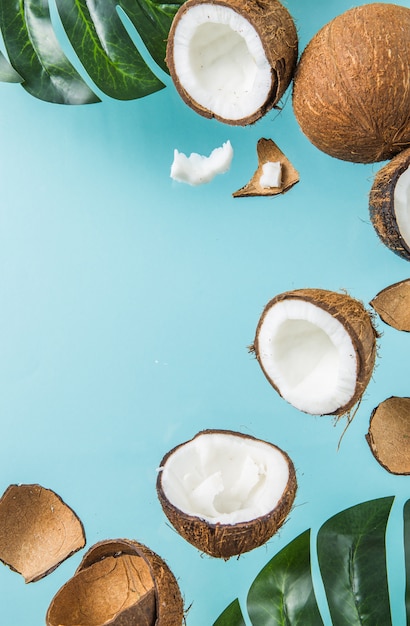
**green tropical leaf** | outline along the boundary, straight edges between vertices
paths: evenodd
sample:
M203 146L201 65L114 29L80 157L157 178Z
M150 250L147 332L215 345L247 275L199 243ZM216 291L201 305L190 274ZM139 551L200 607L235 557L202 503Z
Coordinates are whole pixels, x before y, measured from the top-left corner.
M391 621L386 562L385 533L393 498L389 497L363 503L341 512L326 522L319 531L317 541L319 564L324 584L333 626L391 626Z
M46 0L0 0L0 28L11 65L22 79L22 86L31 94L40 99L55 103L74 104L96 103L100 100L87 85L66 57L55 35L50 15L48 4ZM3 75L3 80L8 80Z
M410 499L405 503L404 510L404 535L405 557L406 582L405 595L406 616L406 620L407 626L410 626Z
M253 626L287 626L291 624L295 626L319 626L323 624L314 593L311 573L310 552L310 531L306 531L295 539L272 559L262 570L256 578L250 589L247 600L247 608Z
M235 599L223 612L216 621L213 626L246 626L240 606L238 599Z
M317 535L317 553L320 571L333 626L392 626L387 575L385 534L394 497L386 497L358 504L335 515L323 524ZM324 626L313 587L311 568L310 533L309 529L297 537L268 562L255 579L250 588L247 600L248 613L253 626ZM407 626L410 626L410 500L404 506L404 531L407 585L406 592ZM213 626L242 626L243 614L238 614L239 604L238 599L224 611Z
M0 51L0 81L4 82L17 83L21 83L23 80L21 76L15 70L7 60L4 55Z

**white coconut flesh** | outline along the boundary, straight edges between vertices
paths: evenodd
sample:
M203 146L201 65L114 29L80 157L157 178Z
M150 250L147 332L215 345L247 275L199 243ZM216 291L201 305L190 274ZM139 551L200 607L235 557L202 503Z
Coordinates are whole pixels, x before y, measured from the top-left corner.
M394 192L394 208L397 225L401 235L408 247L410 247L410 168L407 168L399 177L396 184Z
M173 53L175 70L181 85L193 100L219 117L232 120L238 120L251 115L263 105L269 96L272 84L271 67L266 57L260 37L252 24L230 7L213 4L198 4L184 13L176 26L173 42Z
M200 435L180 447L170 455L162 469L161 485L167 499L182 512L212 523L233 524L250 521L267 514L275 508L284 494L289 480L289 468L287 458L279 449L262 441L228 434L215 433Z
M311 414L330 414L347 404L354 394L357 380L357 358L351 337L341 322L322 308L303 300L289 299L277 303L268 310L264 317L258 333L258 356L266 375L273 383L283 398L298 409Z

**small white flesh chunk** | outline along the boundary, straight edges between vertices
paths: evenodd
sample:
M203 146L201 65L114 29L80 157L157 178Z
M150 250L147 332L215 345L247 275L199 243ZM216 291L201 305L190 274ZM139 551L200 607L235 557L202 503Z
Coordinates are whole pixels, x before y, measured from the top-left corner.
M262 165L262 173L260 177L259 182L262 188L279 188L281 185L281 162L267 162Z
M394 192L394 208L397 224L400 232L407 245L410 247L410 167L400 175L397 181Z
M277 303L269 309L264 318L258 335L259 356L266 374L270 378L284 399L301 411L317 415L330 414L346 404L352 397L356 388L357 365L357 357L350 335L338 320L320 307L302 300L288 299Z
M179 509L187 514L195 516L212 523L232 524L250 521L268 513L276 507L286 488L289 477L288 461L279 449L262 441L245 438L233 434L213 433L204 433L177 449L167 460L162 470L162 485L166 498Z
M252 114L264 104L270 92L272 79L270 66L265 54L261 40L255 28L241 15L229 7L224 5L202 3L193 7L182 16L175 31L174 42L174 61L176 73L181 84L194 101L224 119L239 120Z
M179 182L183 182L194 186L209 182L216 176L224 173L229 170L233 156L233 150L229 140L220 147L214 149L208 157L200 155L197 153L191 153L189 157L175 149L174 152L174 159L171 168L171 178Z

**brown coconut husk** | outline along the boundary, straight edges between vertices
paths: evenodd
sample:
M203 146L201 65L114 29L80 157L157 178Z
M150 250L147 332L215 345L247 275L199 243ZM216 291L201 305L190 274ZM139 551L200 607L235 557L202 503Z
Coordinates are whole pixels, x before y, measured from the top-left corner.
M392 396L384 401L375 408L371 415L369 428L366 439L373 454L377 461L389 472L393 474L406 475L410 474L410 397L398 397Z
M399 178L410 166L410 147L400 153L377 172L369 196L369 209L371 221L376 232L382 242L393 252L405 260L410 261L410 248L402 236L396 220L394 197L395 188Z
M141 543L126 539L114 539L97 543L87 552L74 575L57 593L53 599L48 610L46 620L47 626L134 626L180 626L183 621L183 602L176 579L163 559Z
M303 300L323 309L338 320L344 327L350 336L355 350L357 361L356 387L353 395L347 403L329 414L340 417L350 412L352 408L359 403L370 380L373 372L377 351L377 342L378 334L374 326L370 315L361 302L344 293L340 293L328 290L311 288L305 288L281 293L268 302L261 315L257 328L254 342L249 348L250 352L254 353L263 372L274 389L281 395L279 390L265 370L260 356L259 337L259 330L268 311L276 304L288 299L296 299Z
M258 167L250 181L245 186L233 193L233 197L268 196L282 194L287 191L299 181L299 174L285 155L272 139L261 138L257 144ZM281 165L281 171L282 175L280 187L265 188L260 185L260 178L263 172L263 165L269 162L279 162Z
M371 300L370 304L386 324L400 331L410 332L410 278L391 285L382 290Z
M296 29L293 19L287 9L277 0L249 0L245 2L241 0L188 0L180 7L173 20L167 42L166 61L171 77L176 88L183 101L195 111L206 118L214 118L228 124L242 126L252 124L263 116L278 103L292 80L297 61L298 51L298 38ZM208 3L228 7L238 13L252 24L260 38L268 61L272 69L271 73L272 79L270 92L264 104L250 116L237 120L226 119L215 114L192 99L191 95L182 86L176 73L173 52L173 39L178 22L185 13L197 5Z
M26 583L35 582L52 572L65 560L85 545L85 535L83 525L75 513L56 493L37 484L25 484L23 485L10 485L4 493L0 500L0 560L9 567L23 576Z
M322 28L308 44L302 54L294 77L293 92L293 104L295 115L303 132L316 147L334 157L348 161L368 163L389 159L410 145L410 35L410 8L388 3L372 3L351 9L336 17Z
M233 556L237 556L250 551L266 543L279 529L284 523L292 508L296 494L297 488L296 472L293 463L287 453L273 444L269 443L274 448L278 449L286 459L289 469L289 479L281 499L275 508L267 514L251 521L232 524L211 523L198 517L184 513L169 501L164 492L162 485L162 474L159 470L157 481L157 494L165 515L179 534L192 545L202 552L216 558L227 560ZM227 434L258 441L254 437L233 431L208 429L200 432L191 440L175 447L165 455L160 464L160 471L164 466L171 455L182 446L203 434Z

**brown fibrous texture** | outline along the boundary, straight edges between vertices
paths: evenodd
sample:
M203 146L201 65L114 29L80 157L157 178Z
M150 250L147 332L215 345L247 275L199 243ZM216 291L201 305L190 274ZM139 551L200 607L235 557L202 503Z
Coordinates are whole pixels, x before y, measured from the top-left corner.
M57 593L53 599L48 610L46 620L47 626L132 626L136 624L143 626L181 626L183 621L183 602L177 581L165 561L146 546L134 540L122 539L112 539L97 543L86 553L75 574Z
M351 9L336 17L322 28L308 44L302 54L294 77L293 94L294 111L302 131L317 148L334 157L353 162L370 163L389 159L410 145L410 9L399 5L383 3L372 3Z
M295 24L288 10L277 0L249 0L245 2L241 0L187 0L180 8L174 17L167 40L166 62L172 79L179 94L185 103L202 116L209 118L214 118L228 124L242 126L252 124L262 117L279 102L292 80L296 67L298 52L298 37ZM185 13L198 4L208 4L217 5L229 8L235 11L250 22L258 34L262 43L266 57L271 67L271 89L265 103L250 116L237 120L221 117L194 100L181 84L175 68L173 49L173 40L178 22Z
M397 182L400 177L410 166L410 148L408 148L397 155L377 172L372 185L369 196L369 209L371 221L376 232L382 242L393 252L405 260L410 261L410 248L401 234L396 218L394 195Z
M267 514L251 521L232 524L211 523L198 517L184 513L167 499L162 486L161 471L159 472L157 480L157 494L165 515L180 535L187 541L201 551L213 557L227 560L233 556L237 556L250 551L266 543L279 529L284 523L292 509L297 489L297 482L295 468L288 454L273 444L268 444L278 449L286 459L289 469L289 477L287 485L280 500L275 508ZM194 438L206 434L226 434L253 440L257 440L256 438L233 431L208 429L200 432ZM162 469L170 456L185 443L177 446L166 454L159 465Z
M72 509L53 491L36 484L9 485L0 500L0 560L24 577L26 583L37 581L55 570L57 566L85 545L85 535L83 525Z
M381 403L374 409L371 415L369 428L366 439L373 454L377 461L388 471L393 474L406 475L410 474L410 397L398 397L392 396Z
M233 197L268 196L282 194L287 191L299 181L299 175L297 171L282 151L272 139L260 138L257 144L258 167L251 180L245 186L233 193ZM259 181L263 171L263 165L269 162L279 162L281 165L282 178L280 187L272 188L265 188L261 186Z
M381 291L371 300L370 304L385 323L399 331L410 332L410 278L390 285Z
M307 288L280 293L267 303L263 311L257 326L254 342L249 348L251 352L255 354L257 360L268 381L280 395L280 391L265 371L260 355L259 340L259 330L268 311L279 302L290 299L303 300L321 308L338 320L350 335L355 351L357 363L356 380L356 385L354 393L348 402L331 413L331 415L341 416L347 413L360 401L373 373L377 351L377 344L378 334L374 326L371 315L360 301L345 293L341 293L323 289Z

